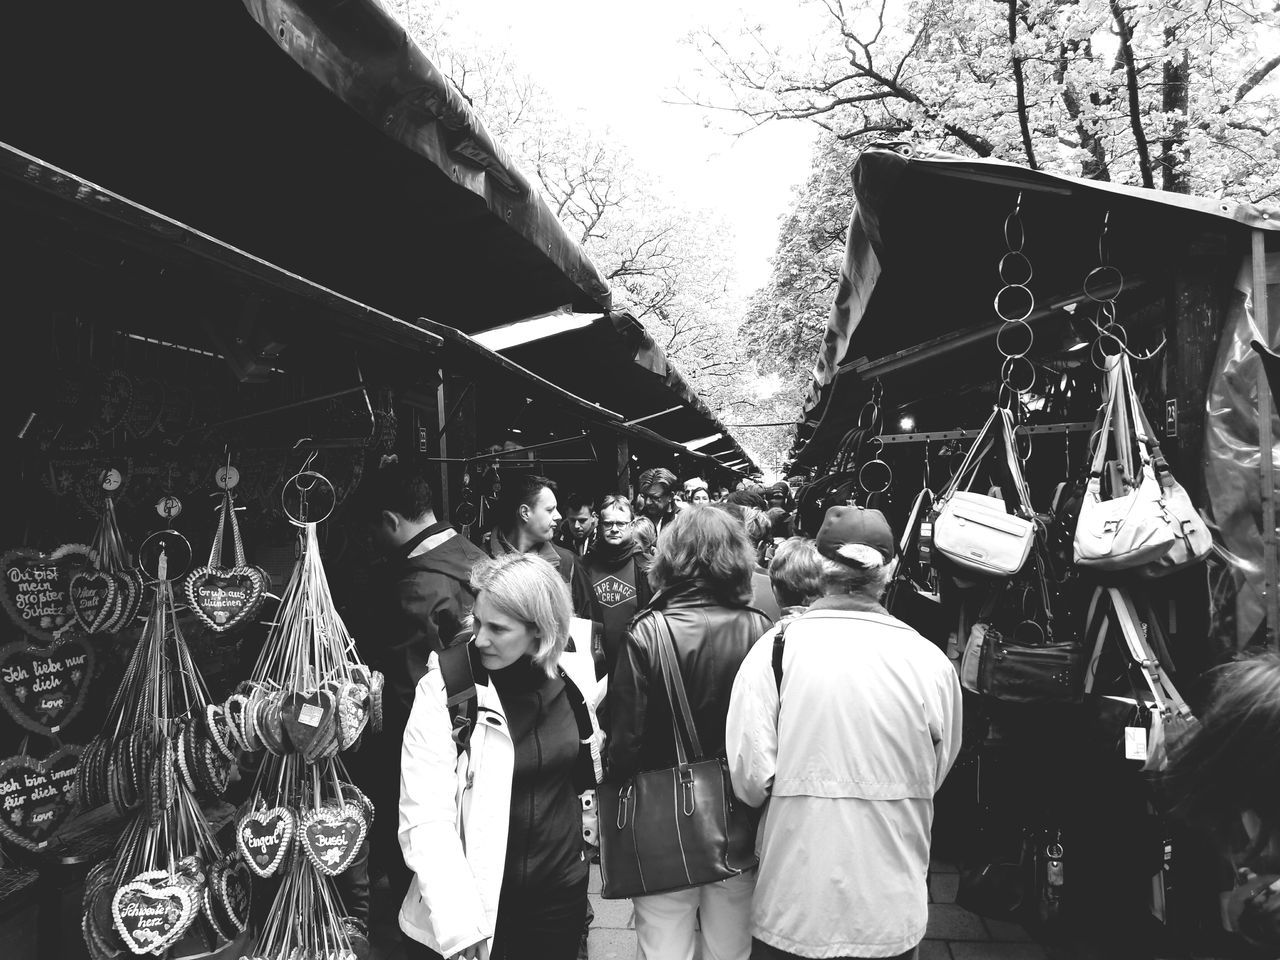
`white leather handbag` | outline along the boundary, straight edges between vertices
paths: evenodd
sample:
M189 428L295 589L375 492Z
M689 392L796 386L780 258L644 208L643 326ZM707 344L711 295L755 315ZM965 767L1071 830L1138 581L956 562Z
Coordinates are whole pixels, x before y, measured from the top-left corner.
M1009 512L1003 499L974 493L969 489L983 455L994 445L1001 445L1008 460L1011 474L1024 506L1029 506L1030 501L1015 452L1011 416L1004 408L996 407L971 447L961 467L942 494L943 504L934 523L933 536L934 547L954 564L968 571L991 577L1008 577L1017 573L1027 561L1034 539L1035 527L1031 520Z
M1165 556L1175 544L1174 530L1164 498L1164 490L1155 474L1140 416L1136 416L1137 403L1128 371L1128 357L1121 355L1109 372L1109 387L1102 427L1099 432L1073 543L1073 560L1081 567L1104 572L1129 570L1147 565ZM1115 437L1117 454L1127 481L1137 480L1136 486L1121 495L1103 500L1101 481L1110 435ZM1135 439L1141 465L1133 464L1132 451Z

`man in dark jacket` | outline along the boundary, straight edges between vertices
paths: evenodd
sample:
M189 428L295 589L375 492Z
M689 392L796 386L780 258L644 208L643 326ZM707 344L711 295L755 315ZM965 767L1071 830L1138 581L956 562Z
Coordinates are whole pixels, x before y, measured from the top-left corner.
M645 549L632 534L632 507L625 495L611 493L602 499L597 508L599 536L584 560L587 575L603 618L602 647L602 664L598 662L597 667L601 675L611 675L627 626L636 613L646 607L652 594L647 577L647 559Z
M484 551L492 558L513 552L532 553L545 559L555 567L570 589L574 616L599 622L601 617L581 562L572 552L551 542L560 519L556 494L558 485L546 477L535 475L505 478L495 512L497 523L484 542Z
M348 509L351 519L364 527L381 558L372 567L369 588L350 625L360 651L385 677L382 733L366 735L366 745L353 758L360 782L379 812L371 836L374 857L383 865L397 897L403 893L412 877L403 864L396 835L401 743L418 682L426 672L429 655L453 643L475 600L469 585L471 569L485 555L447 522L435 519L433 492L421 468L394 462L364 479Z

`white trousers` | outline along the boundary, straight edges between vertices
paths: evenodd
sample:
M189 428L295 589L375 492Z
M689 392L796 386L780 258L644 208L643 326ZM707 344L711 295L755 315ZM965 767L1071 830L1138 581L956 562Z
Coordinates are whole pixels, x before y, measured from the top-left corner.
M637 960L693 960L696 937L700 926L702 960L748 960L751 950L751 910L755 879L754 870L740 876L686 890L634 898L635 924L637 936Z

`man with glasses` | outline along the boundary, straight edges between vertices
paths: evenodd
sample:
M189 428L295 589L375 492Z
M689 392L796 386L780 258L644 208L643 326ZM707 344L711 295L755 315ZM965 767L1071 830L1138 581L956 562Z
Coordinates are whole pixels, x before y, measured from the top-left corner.
M584 559L587 576L603 619L602 641L604 670L611 673L628 624L637 612L647 605L652 593L647 578L647 560L644 547L633 534L631 505L621 493L604 496L597 506L599 536L591 550Z

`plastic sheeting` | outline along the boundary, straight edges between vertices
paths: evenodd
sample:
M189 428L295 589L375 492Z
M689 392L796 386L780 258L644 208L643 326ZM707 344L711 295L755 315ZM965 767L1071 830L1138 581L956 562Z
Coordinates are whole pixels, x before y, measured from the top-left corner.
M1261 358L1250 346L1254 338L1274 348L1280 345L1280 253L1270 253L1266 259L1270 336L1264 336L1254 313L1252 291L1252 261L1246 255L1238 273L1208 391L1205 430L1205 487L1212 517L1219 530L1223 553L1231 566L1236 586L1236 649L1241 649L1253 641L1264 620L1265 549L1277 549L1275 536L1263 537L1259 399L1259 381L1263 376ZM1276 474L1280 477L1280 443L1270 451ZM1280 437L1280 416L1273 400L1273 437Z

